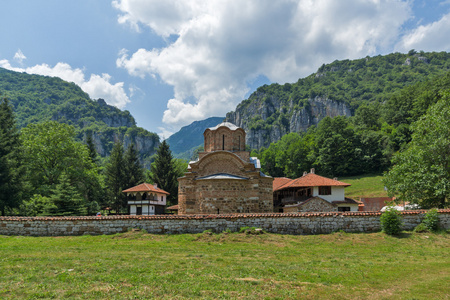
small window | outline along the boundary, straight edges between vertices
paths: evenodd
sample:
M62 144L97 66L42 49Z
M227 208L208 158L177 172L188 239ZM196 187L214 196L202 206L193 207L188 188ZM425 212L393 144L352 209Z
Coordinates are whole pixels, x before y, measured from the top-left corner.
M320 187L319 188L319 195L331 195L331 186L322 186Z
M342 212L351 211L350 207L338 207L338 211Z
M161 196L161 201L163 201L163 196Z

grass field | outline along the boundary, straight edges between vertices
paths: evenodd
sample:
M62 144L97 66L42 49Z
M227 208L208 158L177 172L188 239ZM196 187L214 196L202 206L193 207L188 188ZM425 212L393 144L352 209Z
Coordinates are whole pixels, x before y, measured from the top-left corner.
M381 180L383 176L378 174L369 174L365 175L339 178L339 180L348 183L352 185L345 188L345 195L350 198L359 200L362 197L388 197L387 193L384 189L384 186Z
M0 236L0 299L36 299L40 298L75 299L138 299L161 298L175 299L196 298L219 299L432 299L450 299L450 235L446 233L404 233L399 237L392 237L381 233L359 234L336 233L327 235L303 236L277 235L273 234L249 235L241 233L165 235L153 235L138 231L106 236L52 237L14 237Z

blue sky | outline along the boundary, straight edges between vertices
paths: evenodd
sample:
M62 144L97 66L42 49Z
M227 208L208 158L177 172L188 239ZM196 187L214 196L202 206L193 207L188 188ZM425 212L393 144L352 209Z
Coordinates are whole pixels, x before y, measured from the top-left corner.
M314 72L324 63L329 63L337 59L352 59L394 52L406 52L412 49L428 51L450 51L450 1L350 0L267 0L255 1L219 0L215 1L203 0L178 1L174 0L76 0L3 0L0 22L0 67L25 72L59 77L76 83L94 99L103 98L110 104L130 111L139 125L166 138L182 126L212 116L224 116L261 84L275 82L282 83L293 82Z

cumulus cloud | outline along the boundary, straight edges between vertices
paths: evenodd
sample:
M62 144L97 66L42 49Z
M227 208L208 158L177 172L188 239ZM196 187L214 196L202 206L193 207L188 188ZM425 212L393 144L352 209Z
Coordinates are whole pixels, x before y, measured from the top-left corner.
M16 60L20 64L24 63L23 62L26 58L26 57L19 48L18 50L15 54L14 56L14 60Z
M117 60L117 66L126 69L131 75L143 77L148 76L157 77L174 88L174 97L168 101L163 120L167 125L182 126L195 120L215 115L222 115L235 108L249 90L247 84L262 74L273 82L293 82L312 73L322 64L338 59L363 57L389 51L400 34L402 24L411 17L410 1L390 0L365 1L361 0L307 0L223 1L195 0L187 1L165 0L117 0L112 4L122 12L117 22L130 24L137 29L141 26L147 26L163 38L172 37L173 42L162 48L140 49L130 55L122 50Z
M396 51L400 51L405 52L414 49L426 51L450 51L450 41L448 37L450 36L450 13L445 15L439 20L426 25L422 25L403 36L400 42L396 46Z
M124 82L111 83L111 76L107 74L98 75L94 74L91 74L89 80L85 80L85 75L83 70L78 68L72 68L68 63L57 63L53 68L47 64L34 65L36 66L24 68L13 67L8 60L0 60L0 66L7 69L19 72L25 72L31 74L36 74L55 77L58 77L66 81L75 83L92 98L103 98L108 104L113 105L119 108L123 108L130 100L124 90Z

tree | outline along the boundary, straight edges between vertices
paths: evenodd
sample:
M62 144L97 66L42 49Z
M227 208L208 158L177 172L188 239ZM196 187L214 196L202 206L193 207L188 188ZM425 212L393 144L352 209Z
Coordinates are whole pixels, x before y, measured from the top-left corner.
M144 173L143 169L139 160L139 155L134 144L132 142L127 149L124 156L124 164L126 177L127 181L124 188L129 188L137 185L144 182L145 176L144 178Z
M437 207L441 208L449 206L450 186L450 91L443 93L444 97L428 109L427 113L419 120L411 125L412 131L412 139L407 149L397 154L393 157L393 166L388 173L385 174L383 181L387 188L390 195L395 196L404 201L408 201L412 203L418 204L423 208L428 208Z
M75 141L75 130L72 126L52 121L33 124L29 124L26 128L22 129L20 137L23 145L23 154L26 165L26 179L30 184L29 195L41 195L45 197L51 197L57 185L61 180L60 178L63 173L69 178L71 184L90 206L95 202L99 202L101 197L101 182L98 173L98 168L91 160L89 156L87 147L83 143Z
M105 168L106 182L106 193L109 199L109 203L114 209L118 214L122 211L127 207L126 198L122 191L127 188L127 175L125 171L125 166L124 151L122 143L118 141L114 145L110 157L109 162Z
M155 183L161 188L171 194L168 197L168 205L172 205L177 203L178 193L178 187L177 174L174 162L171 151L165 139L160 145L157 151L155 159L151 166L150 179Z
M91 160L93 163L97 163L98 159L97 160L97 155L98 155L93 141L92 132L88 132L88 133L86 137L86 143L88 150L89 156Z
M49 208L43 209L47 211L46 215L68 216L70 215L75 216L79 216L87 214L87 209L85 201L81 195L77 192L76 188L72 185L68 176L63 172L59 178L59 182L52 191L52 195L50 198L50 202L51 206Z
M355 141L356 139L354 131L350 126L347 117L339 116L334 118L326 117L320 122L315 133L316 140L315 143L317 148L315 165L320 173L331 176L351 175L357 172L357 167L355 153Z
M20 204L21 182L21 160L19 155L21 146L18 131L16 127L15 121L12 109L7 98L0 99L0 213L4 216L7 209L17 208Z

